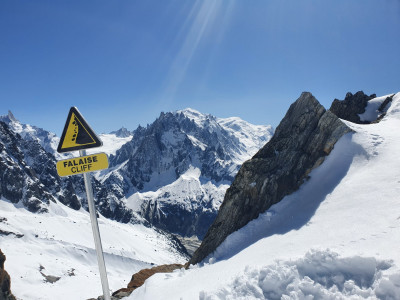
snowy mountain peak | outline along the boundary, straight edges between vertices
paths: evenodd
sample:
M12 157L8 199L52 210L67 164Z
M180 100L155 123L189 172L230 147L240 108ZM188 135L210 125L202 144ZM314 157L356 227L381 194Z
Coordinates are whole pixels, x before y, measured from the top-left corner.
M67 155L63 155L59 154L56 150L59 142L59 138L53 133L45 130L41 128L27 124L21 123L19 120L18 121L10 110L7 115L0 116L0 120L7 124L12 130L13 132L17 133L24 139L30 141L36 141L48 152L52 154L57 158L61 159L67 157Z
M174 113L178 114L182 113L183 114L187 117L193 119L199 118L203 118L207 115L200 112L194 109L190 108L186 108L182 110L178 110Z
M11 123L18 123L16 122L20 123L19 122L14 116L13 113L9 110L7 115L1 115L0 117L0 121L4 122L9 125Z
M123 127L120 128L120 129L116 131L113 131L109 134L114 134L116 137L125 138L132 136L132 134L127 128Z
M175 115L179 117L183 115L186 118L194 122L198 127L203 128L207 127L210 131L211 132L215 131L215 128L217 124L216 119L217 118L209 114L204 114L194 109L189 108L185 108L187 109L175 111L174 114Z
M13 122L17 122L17 120L14 116L12 112L9 110L8 112L8 116L9 120Z

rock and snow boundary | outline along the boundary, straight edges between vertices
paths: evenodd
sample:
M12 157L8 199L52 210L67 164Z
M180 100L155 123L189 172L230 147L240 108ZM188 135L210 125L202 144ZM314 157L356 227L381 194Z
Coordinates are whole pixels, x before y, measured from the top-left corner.
M398 249L400 242L400 209L398 197L400 190L400 159L398 153L400 146L400 93L396 93L385 117L380 123L363 125L346 122L355 132L344 135L321 166L313 170L308 181L297 191L287 197L241 229L230 235L204 263L193 266L187 270L178 270L171 274L158 274L146 281L145 285L134 291L128 299L267 299L400 299L400 253Z

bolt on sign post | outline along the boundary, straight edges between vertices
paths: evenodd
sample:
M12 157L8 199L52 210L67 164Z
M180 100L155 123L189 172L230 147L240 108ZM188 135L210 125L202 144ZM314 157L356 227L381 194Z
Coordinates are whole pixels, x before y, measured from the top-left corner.
M90 155L86 155L86 149L102 146L102 142L90 127L79 112L76 107L71 107L67 119L57 150L60 153L69 152L79 150L80 157L58 161L56 166L59 176L66 176L83 174L89 210L92 228L102 285L104 300L111 300L104 257L94 202L93 191L90 172L108 168L108 159L106 153L101 153Z

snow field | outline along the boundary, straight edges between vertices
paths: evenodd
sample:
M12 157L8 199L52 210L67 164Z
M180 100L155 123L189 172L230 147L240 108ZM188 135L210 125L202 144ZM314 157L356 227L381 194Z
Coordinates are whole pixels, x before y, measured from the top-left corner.
M75 211L60 204L50 204L50 214L33 214L22 208L17 208L7 200L1 200L0 205L0 216L7 219L0 223L0 229L24 235L21 239L12 234L0 237L0 247L7 257L5 266L11 277L13 293L19 298L26 300L35 299L51 300L58 299L88 299L102 294L100 279L89 214L83 210ZM153 264L176 263L184 263L187 259L174 250L166 237L150 228L141 225L123 224L100 217L98 220L100 229L110 289L114 291L127 285L132 275L142 269L152 267ZM61 278L57 282L51 283L46 281L45 274Z

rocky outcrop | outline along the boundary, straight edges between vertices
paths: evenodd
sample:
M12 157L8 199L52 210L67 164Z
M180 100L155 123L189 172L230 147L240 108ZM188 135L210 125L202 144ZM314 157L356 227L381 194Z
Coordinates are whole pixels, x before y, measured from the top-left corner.
M180 269L184 267L184 265L178 264L171 264L169 265L162 265L154 267L150 269L144 269L138 272L133 275L132 276L131 280L128 285L127 288L124 288L120 289L113 293L113 296L117 298L118 299L128 296L137 288L143 285L146 280L153 275L157 273L170 273L177 269Z
M360 124L367 124L371 122L366 121L361 121L359 114L364 113L369 100L370 100L376 97L375 93L369 96L362 91L358 91L354 96L352 93L348 92L344 100L335 99L332 104L329 110L333 113L338 117L345 120L355 123Z
M253 158L244 163L235 178L233 183L226 193L218 214L214 222L209 229L201 245L188 263L195 264L201 261L214 251L225 239L228 235L242 227L273 205L298 189L308 177L309 173L323 162L325 158L331 151L338 140L346 133L352 131L339 118L324 108L309 92L304 92L296 102L291 105L286 115L277 128L273 137Z
M0 300L16 300L16 299L11 292L11 280L9 274L5 271L4 267L4 263L6 259L6 257L0 249Z

